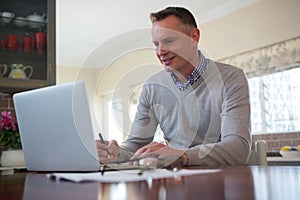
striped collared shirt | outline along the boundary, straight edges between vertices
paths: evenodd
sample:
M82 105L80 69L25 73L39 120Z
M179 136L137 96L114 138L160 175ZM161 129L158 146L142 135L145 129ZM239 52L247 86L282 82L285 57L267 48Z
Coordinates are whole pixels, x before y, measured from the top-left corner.
M181 83L183 82L178 81L174 73L171 73L172 78L177 88L182 91L185 91L188 87L193 85L201 76L205 71L208 63L209 63L210 60L205 58L205 56L200 52L202 51L198 51L199 55L199 62L195 68L188 77L188 81L185 83Z

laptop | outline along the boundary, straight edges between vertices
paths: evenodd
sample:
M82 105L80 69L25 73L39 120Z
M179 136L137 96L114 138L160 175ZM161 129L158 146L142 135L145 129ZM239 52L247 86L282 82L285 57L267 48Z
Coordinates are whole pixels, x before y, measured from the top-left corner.
M26 168L30 171L99 171L100 167L91 120L90 112L86 92L84 81L77 81L75 82L52 86L14 94L13 97L19 128Z

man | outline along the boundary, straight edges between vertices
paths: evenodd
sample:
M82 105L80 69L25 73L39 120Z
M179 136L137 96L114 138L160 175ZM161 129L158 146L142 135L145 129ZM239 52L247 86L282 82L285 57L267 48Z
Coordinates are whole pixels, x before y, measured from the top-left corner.
M152 22L152 39L155 46L157 57L166 69L149 78L144 85L139 100L138 109L128 137L120 146L113 140L105 144L97 143L100 162L107 163L112 161L154 157L165 159L169 157L182 157L185 165L242 165L246 163L249 156L251 147L250 126L250 107L248 85L246 77L241 69L207 59L198 49L198 44L200 37L200 32L193 16L187 9L178 7L170 7L150 15ZM163 131L166 144L152 142L158 124Z

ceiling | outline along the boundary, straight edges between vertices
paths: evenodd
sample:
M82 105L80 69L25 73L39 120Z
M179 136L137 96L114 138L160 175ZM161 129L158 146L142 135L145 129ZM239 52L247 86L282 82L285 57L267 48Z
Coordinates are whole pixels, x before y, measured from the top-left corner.
M183 3L179 0L149 0L112 0L108 1L100 0L86 0L82 1L66 0L57 0L57 65L65 67L77 67L81 66L97 68L105 66L121 55L134 50L144 48L152 48L150 31L151 25L149 18L149 13L159 10L168 6L183 6L189 9L196 17L199 25L222 16L259 0L190 0Z

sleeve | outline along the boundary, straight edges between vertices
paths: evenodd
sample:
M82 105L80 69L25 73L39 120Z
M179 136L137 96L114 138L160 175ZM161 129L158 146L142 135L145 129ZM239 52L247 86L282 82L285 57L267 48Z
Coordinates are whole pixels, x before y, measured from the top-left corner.
M230 75L224 82L224 88L225 94L220 115L221 119L221 134L220 141L215 143L197 145L185 151L189 158L189 165L242 165L246 163L249 156L251 147L250 120L250 110L249 91L247 79L243 71L239 69Z
M154 136L158 123L156 119L154 113L152 105L151 107L151 102L153 93L151 93L151 87L144 84L139 100L137 110L134 120L132 124L130 132L127 138L120 147L120 151L119 160L127 160L140 148L148 144L153 141Z

